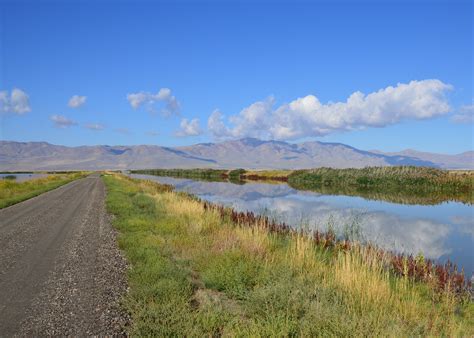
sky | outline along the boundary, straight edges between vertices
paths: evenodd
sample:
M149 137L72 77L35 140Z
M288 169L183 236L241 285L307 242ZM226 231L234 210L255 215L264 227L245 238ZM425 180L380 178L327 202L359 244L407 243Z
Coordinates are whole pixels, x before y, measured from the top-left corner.
M0 140L41 141L70 146L103 144L114 145L152 144L176 146L249 137L297 142L312 140L344 143L365 150L400 151L406 148L450 154L473 150L473 1L217 1L18 1L0 0Z

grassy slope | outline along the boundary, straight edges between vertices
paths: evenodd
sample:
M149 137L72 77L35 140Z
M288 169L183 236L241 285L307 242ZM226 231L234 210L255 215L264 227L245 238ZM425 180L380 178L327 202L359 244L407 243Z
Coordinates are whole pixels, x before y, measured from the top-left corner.
M166 335L189 336L216 335L306 335L317 336L336 335L340 336L375 335L474 335L473 304L460 304L449 292L438 297L428 285L413 284L410 280L394 277L384 270L380 260L370 256L364 249L335 253L315 246L313 242L302 236L286 236L269 233L261 228L238 227L222 219L215 210L205 210L200 202L156 183L130 180L121 176L109 176L104 178L108 188L107 206L116 217L114 223L120 232L120 244L131 264L129 272L130 291L125 300L125 305L132 315L133 323L129 333L136 335Z
M0 180L0 209L20 202L31 198L70 182L74 180L85 176L85 173L72 173L68 174L58 174L45 177L21 182L17 182L13 180Z

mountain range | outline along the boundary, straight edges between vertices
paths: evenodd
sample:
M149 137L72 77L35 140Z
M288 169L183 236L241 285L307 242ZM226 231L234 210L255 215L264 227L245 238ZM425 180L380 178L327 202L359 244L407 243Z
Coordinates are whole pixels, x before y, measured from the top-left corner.
M294 144L281 141L267 141L251 138L245 138L217 143L202 143L189 146L175 147L166 147L155 145L115 146L102 145L70 147L50 144L45 142L28 142L0 141L0 171L29 170L80 170L166 168L235 168L258 169L294 169L319 167L350 168L359 168L367 166L382 166L405 165L427 166L446 169L474 169L474 151L469 151L454 155L439 154L406 150L394 153L385 153L377 150L365 151L340 143L329 143L314 141Z

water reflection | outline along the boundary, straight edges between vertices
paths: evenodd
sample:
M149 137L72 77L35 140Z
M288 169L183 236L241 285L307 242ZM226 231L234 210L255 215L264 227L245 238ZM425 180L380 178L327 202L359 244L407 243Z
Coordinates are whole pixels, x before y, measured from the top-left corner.
M296 190L284 184L249 183L241 186L226 182L209 182L144 175L133 175L131 177L151 179L175 186L177 190L189 192L210 201L227 205L241 211L247 210L265 214L296 227L301 226L310 229L327 230L328 226L333 227L340 234L349 228L360 227L363 240L371 241L388 250L414 254L422 253L426 257L443 262L448 259L465 268L469 276L474 270L474 235L473 206L452 202L435 205L407 205L365 199L360 197L336 195L325 195L313 192Z
M15 176L14 181L19 182L27 181L30 180L34 179L48 176L48 174L43 174L25 173L17 173L13 174L0 174L0 179L4 179L6 177L11 176Z
M310 186L297 182L290 183L295 189L302 190L307 190L326 195L335 195L356 196L363 197L364 199L385 201L400 204L411 204L436 205L445 202L460 202L468 204L472 204L472 197L470 192L466 191L454 193L448 193L439 191L435 191L428 193L424 191L379 191L378 188L374 190L361 187L343 186L344 187L330 186Z

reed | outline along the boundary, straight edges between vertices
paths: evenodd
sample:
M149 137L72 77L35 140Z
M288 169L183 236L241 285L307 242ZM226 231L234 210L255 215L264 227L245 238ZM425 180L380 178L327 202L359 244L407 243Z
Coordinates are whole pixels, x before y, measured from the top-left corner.
M409 166L401 166L399 167L369 167L361 169L342 169L322 168L307 170L298 170L289 175L289 182L296 185L301 184L307 187L330 186L350 186L368 189L378 189L382 188L386 190L403 191L437 191L457 193L472 193L474 181L474 173L469 172L459 173L450 172L433 168Z

